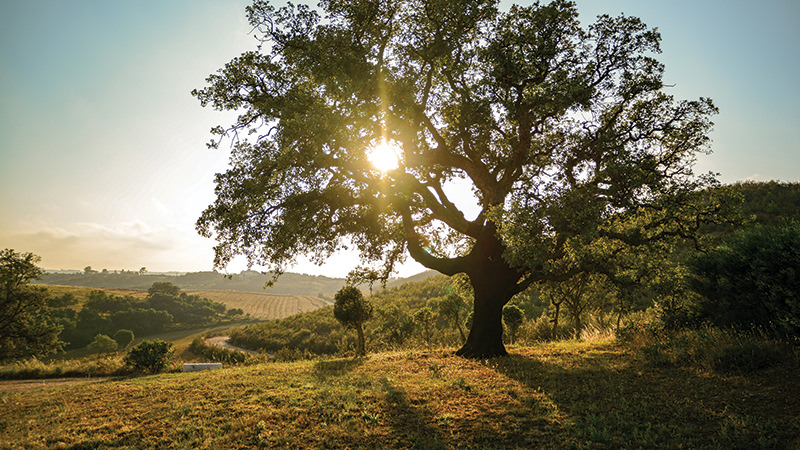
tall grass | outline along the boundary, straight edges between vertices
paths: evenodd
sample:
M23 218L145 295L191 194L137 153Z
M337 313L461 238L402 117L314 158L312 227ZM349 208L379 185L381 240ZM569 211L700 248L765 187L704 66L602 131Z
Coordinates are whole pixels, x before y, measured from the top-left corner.
M58 378L63 377L100 377L125 375L127 373L121 354L110 354L108 355L87 357L74 359L62 360L44 361L34 358L13 362L0 366L0 379Z
M651 313L643 313L617 331L617 340L639 353L646 361L655 366L692 367L703 370L729 373L740 372L750 372L783 364L799 365L800 359L800 352L798 348L759 329L742 330L730 328L722 328L709 325L673 330L667 328Z

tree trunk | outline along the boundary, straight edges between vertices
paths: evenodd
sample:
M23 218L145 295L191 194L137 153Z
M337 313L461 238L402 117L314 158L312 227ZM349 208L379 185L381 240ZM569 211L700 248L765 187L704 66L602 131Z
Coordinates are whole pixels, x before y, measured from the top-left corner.
M365 343L365 339L362 325L360 324L356 326L357 336L357 352L358 356L366 356Z
M553 322L552 337L553 341L558 339L558 324L560 308L561 302L555 303L557 302L552 302L555 307L554 319L551 321Z
M576 340L580 340L582 328L581 314L580 314L573 316L573 321L575 325L575 338Z
M475 243L469 254L455 258L439 258L428 253L421 245L419 237L414 230L410 210L404 210L403 221L407 231L407 239L408 251L414 259L425 266L450 276L460 273L466 273L474 290L474 308L473 323L465 343L455 354L470 358L487 358L507 355L502 339L503 330L502 317L502 308L518 291L521 272L510 267L503 258L505 247L497 235L497 228L488 220L475 238Z
M499 258L488 258L488 263L482 264L480 269L468 273L474 292L474 308L473 323L465 343L455 354L461 356L478 359L504 356L508 354L503 343L503 334L502 311L503 307L512 298L516 291L519 274Z

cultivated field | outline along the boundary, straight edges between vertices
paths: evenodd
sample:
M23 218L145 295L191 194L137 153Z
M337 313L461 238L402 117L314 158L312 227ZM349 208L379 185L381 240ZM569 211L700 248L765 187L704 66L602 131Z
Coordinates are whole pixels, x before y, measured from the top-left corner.
M87 301L90 292L97 290L101 290L106 292L111 295L120 296L132 296L143 300L147 295L147 290L125 289L97 288L91 287L56 285L46 285L42 284L38 286L45 288L50 292L52 296L59 296L70 293L78 299L78 304L75 306L78 307Z
M249 314L252 318L265 320L283 318L298 313L312 311L330 304L318 297L294 295L277 295L236 291L198 290L190 290L186 293L202 296L224 304L229 308L241 308L245 314Z
M187 294L198 295L225 304L227 308L239 308L254 319L265 320L284 318L297 313L312 311L332 303L330 303L318 297L298 295L279 295L227 290L187 290ZM105 289L85 287L49 285L41 285L56 296L72 293L80 302L74 307L79 309L81 305L87 301L89 293L94 290L102 290L112 295L121 296L132 296L143 300L147 295L147 290L119 289Z

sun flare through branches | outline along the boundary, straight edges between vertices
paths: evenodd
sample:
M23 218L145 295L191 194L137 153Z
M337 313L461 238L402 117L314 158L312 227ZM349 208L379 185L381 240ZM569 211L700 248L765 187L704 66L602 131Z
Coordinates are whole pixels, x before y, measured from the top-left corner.
M397 169L399 166L399 149L395 146L391 144L384 138L373 148L368 152L367 157L373 167L383 173L385 173Z

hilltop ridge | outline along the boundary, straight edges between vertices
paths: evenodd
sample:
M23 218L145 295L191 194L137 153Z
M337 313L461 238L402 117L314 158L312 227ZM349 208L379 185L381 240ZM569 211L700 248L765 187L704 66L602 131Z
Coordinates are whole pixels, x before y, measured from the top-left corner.
M286 273L280 276L271 288L265 286L272 278L272 274L253 271L244 271L238 274L224 274L217 272L193 272L181 274L173 274L126 272L108 272L78 273L48 272L38 283L46 285L78 286L111 289L148 289L154 282L169 282L185 290L226 290L263 293L278 295L295 295L331 297L345 284L345 279L293 273ZM437 273L432 271L428 271L410 277L390 280L386 287L395 286L410 281L420 281Z

